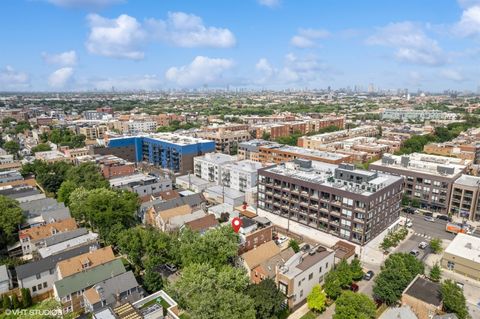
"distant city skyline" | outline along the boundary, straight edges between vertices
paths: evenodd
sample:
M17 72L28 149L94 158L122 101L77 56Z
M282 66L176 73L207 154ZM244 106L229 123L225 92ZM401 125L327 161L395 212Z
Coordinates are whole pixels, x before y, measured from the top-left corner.
M232 91L239 88L252 89L293 89L360 88L368 93L380 89L438 92L449 90L480 92L480 0L371 1L255 0L156 1L110 0L4 0L1 5L0 35L3 45L0 61L0 91L42 91L147 90L228 88Z

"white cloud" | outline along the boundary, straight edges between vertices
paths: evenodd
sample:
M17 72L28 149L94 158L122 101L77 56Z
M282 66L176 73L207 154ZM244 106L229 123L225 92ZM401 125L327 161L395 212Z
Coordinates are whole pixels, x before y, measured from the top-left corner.
M84 8L82 7L91 8L95 8L106 7L112 5L123 3L126 1L124 0L46 0L50 3L61 7L76 8Z
M459 82L465 81L465 77L458 71L453 69L445 69L440 72L440 74L441 76L447 79L452 81Z
M89 14L87 18L90 28L90 32L86 44L87 49L90 53L110 57L139 60L144 58L143 45L152 42L160 42L167 43L174 46L187 48L200 47L226 48L234 46L236 42L235 36L230 30L223 28L205 26L201 18L197 16L181 12L169 12L167 20L153 19L148 19L143 23L139 22L136 18L123 14L115 19L111 19L105 18L97 14Z
M120 15L117 19L108 19L96 14L91 14L87 16L88 23L91 29L86 44L87 50L91 53L108 57L123 58L136 60L143 59L144 55L140 48L146 38L146 34L141 25L136 19L125 14Z
M14 90L25 89L30 86L30 81L29 77L27 73L17 71L11 66L7 65L4 69L0 69L0 91Z
M473 6L477 6L480 5L480 0L458 0L459 5L463 8L468 8Z
M299 29L298 34L293 37L292 38L290 42L293 45L300 48L307 48L312 47L316 45L316 40L326 38L330 36L330 34L328 31L320 29Z
M220 58L211 58L203 56L198 56L188 65L177 67L171 67L166 71L165 76L167 80L183 87L190 87L208 84L220 84L224 78L224 72L232 68L234 64L233 60Z
M324 79L328 73L331 73L327 65L321 62L318 58L314 56L298 57L291 53L285 56L284 62L281 68L274 68L267 59L263 58L258 61L255 67L257 74L257 78L255 82L260 85L283 85L292 86L298 84L308 85L309 84Z
M444 53L438 44L436 40L430 38L426 35L421 26L410 22L401 22L399 23L392 23L384 27L378 29L376 33L367 39L367 43L373 45L381 45L394 48L395 50L395 56L398 60L409 63L429 65L440 65L445 63L446 61Z
M280 5L280 0L258 0L258 3L263 6L266 6L272 8Z
M75 50L70 50L72 51L68 51L56 54L50 54L43 52L42 55L43 60L48 64L54 64L64 66L72 66L76 64L77 62L77 56Z
M454 27L454 32L461 36L473 36L480 35L480 0L479 4L468 8L463 11L461 19Z
M235 36L229 29L206 26L201 18L195 15L182 12L169 12L167 20L149 19L146 22L147 29L151 30L155 38L161 41L180 47L192 48L193 47L207 47L226 48L234 46L236 42Z
M53 72L48 78L48 83L50 87L59 89L64 87L68 84L72 77L74 72L74 69L70 67L63 67Z

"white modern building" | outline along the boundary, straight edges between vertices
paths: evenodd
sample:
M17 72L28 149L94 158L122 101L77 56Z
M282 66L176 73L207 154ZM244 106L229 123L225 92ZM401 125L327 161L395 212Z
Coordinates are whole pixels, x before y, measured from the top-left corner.
M237 160L236 156L232 156L224 154L218 153L208 153L204 155L194 158L194 175L210 182L214 182L219 185L222 184L222 167L226 164L235 162Z
M244 192L249 189L256 187L257 183L258 173L258 169L262 168L262 164L260 163L249 160L242 160L244 161L235 162L224 165L222 169L222 174L224 183L227 187Z

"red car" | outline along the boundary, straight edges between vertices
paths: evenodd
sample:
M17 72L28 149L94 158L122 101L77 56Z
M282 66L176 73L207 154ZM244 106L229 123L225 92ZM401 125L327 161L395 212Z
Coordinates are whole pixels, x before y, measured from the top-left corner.
M357 284L353 283L350 285L350 290L354 292L357 292L359 290L359 286Z

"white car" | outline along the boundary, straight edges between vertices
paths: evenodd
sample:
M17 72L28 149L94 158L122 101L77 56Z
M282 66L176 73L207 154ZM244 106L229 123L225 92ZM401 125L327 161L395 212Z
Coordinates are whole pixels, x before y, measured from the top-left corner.
M423 241L424 242L419 243L418 247L421 249L425 249L428 245L428 243Z
M413 225L412 221L407 221L405 225L406 225L407 228L409 228L413 227Z
M279 245L283 243L289 239L285 236L281 236L277 241Z

